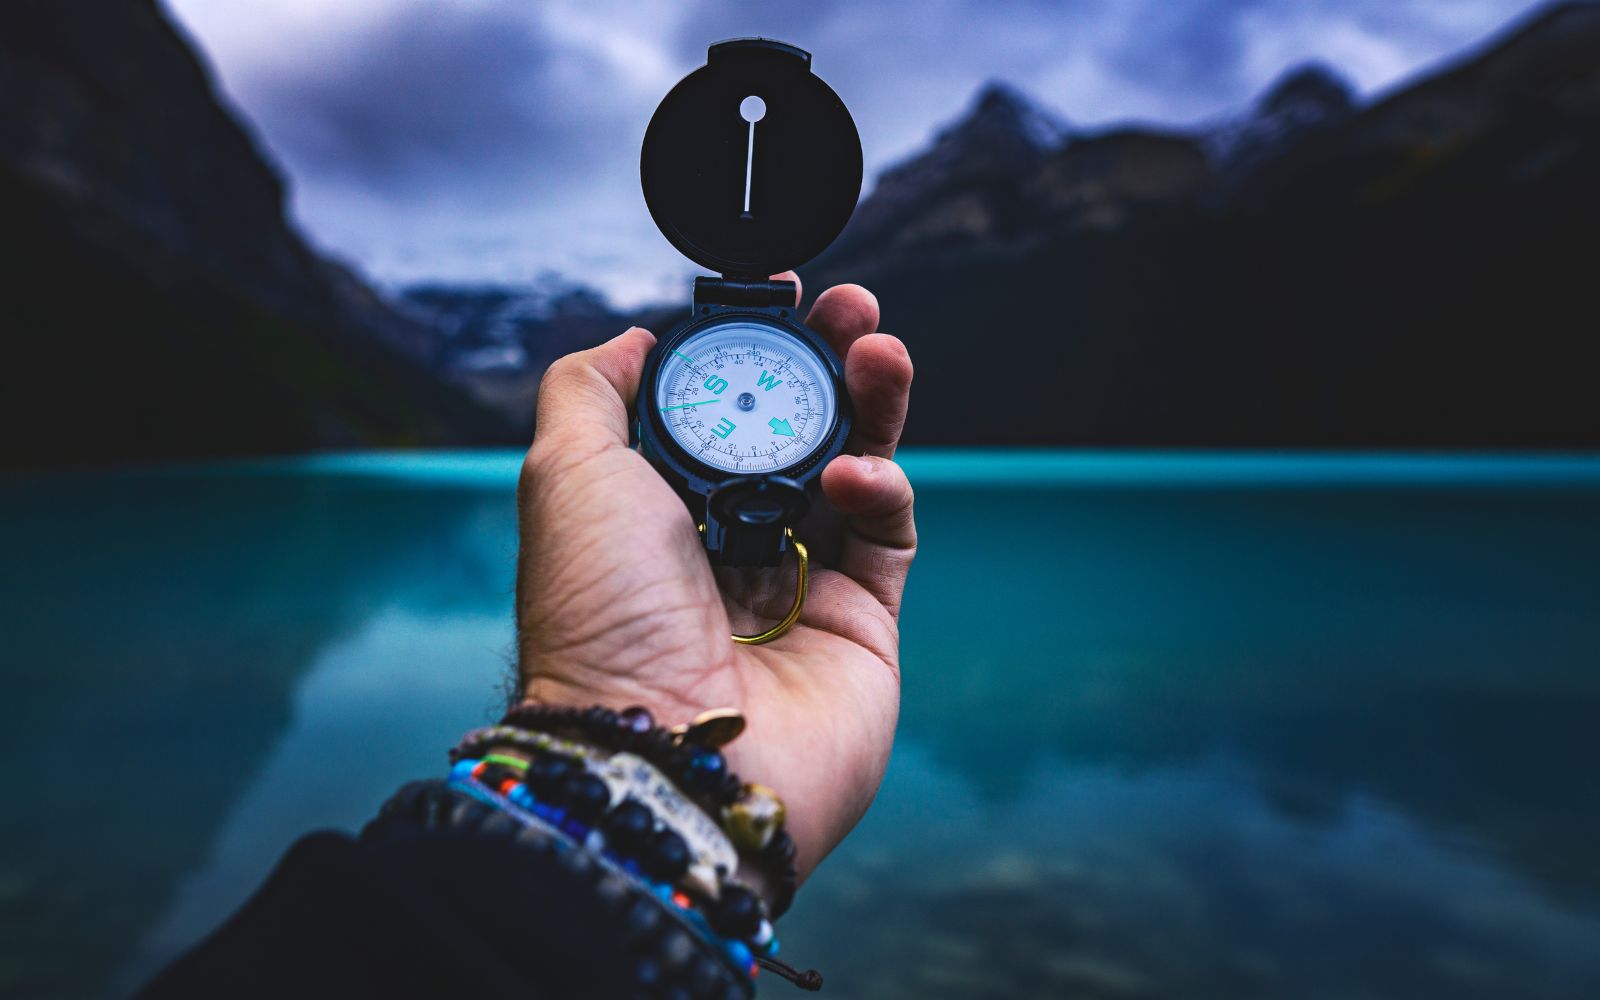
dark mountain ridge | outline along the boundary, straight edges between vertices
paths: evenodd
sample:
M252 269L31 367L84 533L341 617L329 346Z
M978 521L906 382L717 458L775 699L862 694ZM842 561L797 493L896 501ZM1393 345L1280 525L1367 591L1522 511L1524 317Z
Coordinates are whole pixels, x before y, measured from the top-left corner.
M1247 115L1210 130L1202 139L1209 159L1225 176L1222 183L1242 181L1263 163L1358 110L1358 100L1350 83L1330 68L1313 62L1290 70L1268 89Z
M811 288L849 279L873 287L884 307L884 326L906 337L918 362L917 400L906 433L911 442L1167 446L1600 447L1600 415L1589 377L1594 329L1592 243L1600 212L1600 5L1567 4L1550 7L1487 48L1361 108L1340 97L1336 79L1322 70L1292 74L1259 104L1252 119L1200 134L1128 128L1067 135L1054 150L988 144L980 169L965 174L935 149L886 173L839 241L806 272ZM978 407L967 403L974 380L1000 385ZM986 116L980 99L968 121Z
M505 420L436 378L426 363L433 332L395 312L348 270L318 257L285 220L283 184L247 133L218 103L205 69L151 0L15 0L0 7L0 209L6 253L3 417L9 430L3 464L40 465L135 457L183 457L347 445L422 444L510 438Z
M856 280L879 294L886 328L906 337L918 361L917 401L906 434L911 443L1145 446L1600 447L1600 414L1589 387L1594 238L1600 206L1600 6L1553 5L1477 51L1362 106L1334 69L1291 68L1243 115L1198 129L1074 128L1004 83L992 83L920 154L884 172L835 246L804 270L809 289ZM553 279L518 287L424 285L387 304L351 272L313 253L285 219L283 184L246 132L218 103L204 68L150 0L90 0L70 5L22 0L0 8L0 208L7 248L6 465L381 445L484 444L526 440L540 375L549 361L636 322L661 330L682 315L682 302L622 315L591 290ZM1001 384L971 406L974 378Z
M549 364L565 354L593 346L625 329L629 320L611 308L602 294L554 275L546 275L526 285L457 285L433 283L418 284L402 290L398 303L405 313L435 330L430 361L443 378L466 389L473 397L531 435L539 379Z

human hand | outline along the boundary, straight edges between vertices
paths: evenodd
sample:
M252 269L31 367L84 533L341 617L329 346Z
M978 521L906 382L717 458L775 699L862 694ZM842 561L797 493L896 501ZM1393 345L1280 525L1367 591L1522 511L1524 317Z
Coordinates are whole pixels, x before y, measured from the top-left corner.
M749 719L745 735L725 749L731 767L745 779L772 786L784 797L802 879L851 830L875 796L889 758L899 702L898 618L903 586L916 546L911 487L892 458L904 421L913 369L902 342L876 331L879 306L867 290L845 284L820 295L806 320L842 357L855 420L845 451L824 470L820 485L833 510L808 519L796 532L814 553L810 594L796 627L766 646L735 645L729 634L759 632L788 611L794 584L793 556L781 570L712 571L689 509L657 471L628 444L634 399L654 337L640 327L553 364L540 387L535 438L523 465L519 490L520 549L517 590L520 685L526 699L553 704L645 705L662 725L682 724L707 708L734 707Z

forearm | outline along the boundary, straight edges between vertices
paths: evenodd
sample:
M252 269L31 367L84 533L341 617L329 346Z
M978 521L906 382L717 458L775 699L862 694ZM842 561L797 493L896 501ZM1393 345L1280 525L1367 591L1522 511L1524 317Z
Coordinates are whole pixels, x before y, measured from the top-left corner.
M263 970L242 989L246 994L428 992L453 995L472 990L520 996L678 995L730 997L749 995L759 959L769 962L777 947L772 922L794 893L793 845L783 828L782 802L765 789L751 790L729 771L717 751L652 724L649 714L524 706L503 725L470 732L457 747L449 779L414 783L399 791L357 838L327 832L307 837L291 850L255 897L215 934L153 981L142 995L153 997L238 994L238 969Z
M152 981L140 995L151 998L203 996L363 996L396 995L557 997L626 995L637 976L636 964L647 954L631 942L626 913L604 905L591 886L551 855L532 852L481 826L493 811L457 797L454 804L432 806L436 821L465 806L448 827L418 823L355 839L336 833L316 833L296 843L253 898L219 930Z

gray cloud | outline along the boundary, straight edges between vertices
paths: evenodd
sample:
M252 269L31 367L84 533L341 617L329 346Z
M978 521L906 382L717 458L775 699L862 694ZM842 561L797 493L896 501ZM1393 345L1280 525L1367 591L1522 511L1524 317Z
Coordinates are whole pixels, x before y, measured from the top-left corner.
M1187 124L1243 107L1289 65L1314 58L1342 70L1370 92L1480 40L1532 5L1524 0L1124 0L918 0L914 3L864 0L676 0L672 4L637 0L347 0L283 0L263 6L229 0L166 0L212 56L229 94L255 124L293 180L297 215L318 240L384 278L517 279L547 268L562 270L634 299L672 289L688 270L652 228L638 191L636 150L649 114L674 80L701 63L708 42L759 33L788 39L815 52L817 70L846 98L861 127L870 172L914 151L988 79L1006 79L1085 126L1129 119Z
M1152 4L1145 10L1137 33L1108 54L1108 62L1117 76L1175 93L1197 94L1219 104L1229 102L1248 81L1241 79L1244 41L1239 30L1240 16L1267 6L1260 0L1193 0L1179 4Z
M597 142L609 124L569 82L586 78L604 87L604 68L580 53L558 52L524 20L499 7L464 11L443 6L414 5L397 8L372 31L351 38L338 60L286 66L250 80L247 109L300 176L361 184L386 196L404 199L454 185L488 194L497 193L509 183L561 188L593 168Z

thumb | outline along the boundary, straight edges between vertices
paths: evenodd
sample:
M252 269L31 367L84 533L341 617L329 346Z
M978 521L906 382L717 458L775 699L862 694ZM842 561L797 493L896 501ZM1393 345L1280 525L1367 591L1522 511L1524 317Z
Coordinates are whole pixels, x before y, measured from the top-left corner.
M535 432L537 441L557 436L591 443L596 447L628 444L630 415L648 352L656 342L654 336L644 328L634 327L596 348L570 354L554 362L545 373L538 391Z

